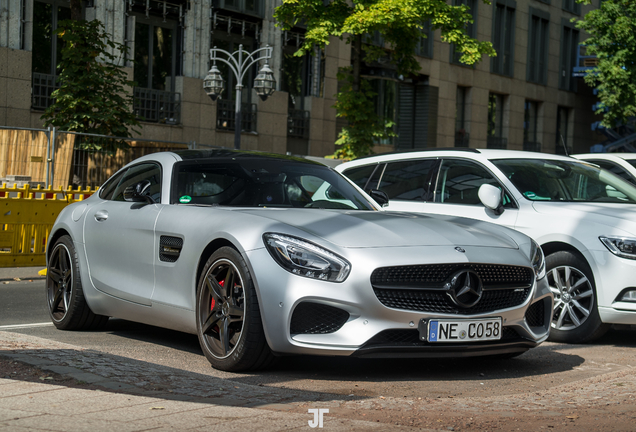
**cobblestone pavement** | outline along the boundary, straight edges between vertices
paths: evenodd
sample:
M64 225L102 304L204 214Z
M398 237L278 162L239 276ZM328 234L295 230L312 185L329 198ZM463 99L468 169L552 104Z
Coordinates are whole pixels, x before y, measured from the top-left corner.
M630 367L538 391L526 391L511 395L479 397L396 397L347 395L291 389L264 385L239 384L225 379L104 353L22 334L0 332L0 359L26 365L70 379L62 388L81 387L73 391L83 393L71 397L91 397L109 392L110 397L131 398L144 409L138 412L145 414L158 404L177 404L176 411L154 413L152 422L144 424L143 417L135 417L135 425L153 428L202 428L184 412L195 411L200 418L200 410L217 409L209 414L211 423L238 426L243 430L309 429L308 421L312 419L309 409L329 409L324 425L325 430L362 430L395 428L437 430L532 430L553 429L633 431L636 420L636 370ZM0 372L0 407L13 400L12 395L6 393L18 380L4 367ZM119 410L106 407L102 411L116 417L101 417L99 425L88 422L86 429L99 430L109 418L116 423ZM0 430L20 425L0 409ZM170 423L179 412L185 423ZM166 415L165 424L156 419ZM190 409L178 404L192 404ZM86 390L82 385L93 386ZM34 399L43 397L38 393Z

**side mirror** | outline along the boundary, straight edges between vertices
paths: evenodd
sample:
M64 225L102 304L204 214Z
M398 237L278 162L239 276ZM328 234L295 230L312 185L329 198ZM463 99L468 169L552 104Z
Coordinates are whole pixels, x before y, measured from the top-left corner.
M387 194L384 192L380 190L376 189L372 189L367 191L367 192L380 206L384 206L389 203L389 198Z
M128 202L144 202L150 204L154 204L155 202L153 198L147 194L151 186L151 182L148 180L144 180L129 186L124 190L124 200Z
M479 187L478 194L480 200L484 206L492 210L496 215L500 215L504 212L504 208L502 202L503 191L496 187L492 185L488 184L484 184Z

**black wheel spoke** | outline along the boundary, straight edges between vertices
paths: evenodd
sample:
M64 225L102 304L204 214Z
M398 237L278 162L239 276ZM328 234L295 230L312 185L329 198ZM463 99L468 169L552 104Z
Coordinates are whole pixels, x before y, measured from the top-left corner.
M209 276L205 278L206 286L211 297L215 299L215 303L217 304L223 301L224 297L222 296L223 288L218 284L216 280Z
M228 354L230 350L229 341L230 343L229 328L229 319L223 319L219 326L219 334L221 343L224 350L224 355Z
M51 312L55 312L58 308L62 299L64 294L64 290L63 288L58 286L55 291L53 300L51 304Z
M202 325L202 332L205 334L209 334L210 329L212 329L218 322L222 317L222 315L218 315L215 311L212 311L206 320Z
M243 321L244 313L244 312L242 308L238 306L230 306L229 309L229 318L231 322L239 322Z
M63 277L63 273L57 268L52 267L47 270L47 275L51 277L52 281L56 284L57 284L61 281Z
M225 294L226 298L230 298L231 297L233 288L235 276L232 268L228 268L228 270L225 277L223 286L225 289Z

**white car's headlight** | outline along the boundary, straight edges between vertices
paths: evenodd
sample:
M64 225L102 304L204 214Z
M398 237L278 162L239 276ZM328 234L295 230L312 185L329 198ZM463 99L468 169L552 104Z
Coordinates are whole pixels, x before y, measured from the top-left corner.
M536 276L536 280L541 280L546 275L545 258L541 248L537 243L533 240L531 244L531 252L530 256L532 265Z
M277 263L286 270L297 275L309 278L333 282L341 282L345 280L350 272L351 266L346 260L327 250L307 241L298 238L280 234L270 233L264 233L263 238L267 249Z
M615 237L610 237L600 236L599 238L603 244L607 247L609 251L616 255L620 257L631 259L636 259L636 239L629 238Z

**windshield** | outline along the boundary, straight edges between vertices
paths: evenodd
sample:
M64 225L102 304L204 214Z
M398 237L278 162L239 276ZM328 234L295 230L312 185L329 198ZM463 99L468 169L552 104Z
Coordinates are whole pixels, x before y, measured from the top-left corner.
M238 159L231 160L186 162L178 163L175 168L171 203L176 204L200 204L242 207L282 207L360 210L375 210L374 206L345 179L339 174L325 166L317 164L301 163L283 159L268 159L264 158Z
M606 170L583 162L555 160L529 159L506 159L492 161L510 180L523 196L532 201L596 202L623 203L636 204L636 187Z

